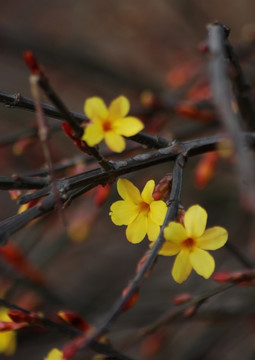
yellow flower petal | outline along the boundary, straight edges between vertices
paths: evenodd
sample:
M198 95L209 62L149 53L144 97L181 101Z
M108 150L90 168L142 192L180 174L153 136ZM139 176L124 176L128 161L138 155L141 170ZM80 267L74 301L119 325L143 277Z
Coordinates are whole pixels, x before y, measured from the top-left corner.
M211 276L215 268L215 263L213 258L207 251L197 248L195 248L190 254L190 261L192 266L197 273L207 279Z
M105 134L105 141L108 148L115 152L122 152L125 148L125 142L124 138L120 135L115 133L112 131L107 131Z
M11 355L15 353L17 344L16 335L15 331L3 331L5 332L0 332L0 353L4 353L6 355ZM12 320L11 319L8 315L8 309L4 307L0 307L0 321L4 321L8 322Z
M220 227L216 226L205 230L205 231L203 235L199 238L197 240L198 247L205 250L215 250L224 246L228 238L228 233L225 228Z
M185 229L182 224L175 222L170 222L166 228L165 226L164 232L164 236L166 240L174 243L179 244L183 241L187 239L187 237L188 237Z
M134 186L132 182L125 178L119 178L117 184L117 189L119 194L122 198L124 200L128 200L134 202L135 204L139 204L140 201L142 201L141 197L140 192L136 186Z
M184 216L184 223L186 231L188 235L188 237L194 238L194 239L199 237L204 233L207 221L207 213L203 208L198 205L192 205L187 211Z
M140 213L137 217L132 223L127 226L126 233L127 238L130 242L135 244L141 242L144 238L146 236L147 230L147 217L142 213Z
M155 184L154 180L149 180L145 185L143 190L141 194L141 196L144 202L147 202L145 203L149 204L154 200L152 196L153 190L154 192Z
M174 279L177 283L181 283L185 281L187 279L191 272L192 268L192 266L189 259L189 251L185 249L184 249L180 251L180 252L177 256L174 263L172 271L172 275Z
M102 119L106 119L108 116L108 111L106 106L104 102L101 98L97 97L91 97L86 100L84 106L84 111L87 117L93 122L95 122Z
M161 248L159 252L159 254L165 256L169 256L176 255L181 249L179 244L173 242L167 241L165 241L165 242Z
M148 226L147 230L148 238L150 241L155 241L157 238L159 234L160 230L160 226L153 221L149 218L148 219Z
M113 126L114 130L117 133L124 136L129 137L134 135L141 131L144 127L144 124L138 118L132 117L128 116L130 117L121 118L114 122Z
M4 353L6 355L12 355L15 353L16 349L16 333L13 331L4 331L6 332L1 332L0 337L0 353Z
M82 138L89 146L93 146L101 142L104 136L104 134L102 126L99 124L89 124L85 129Z
M163 223L166 215L167 209L166 203L161 200L157 201L155 201L151 202L150 207L149 217L157 224L160 225L164 224Z
M113 120L125 117L129 111L130 107L129 100L124 96L119 96L111 102L108 109L109 113L109 117L112 121Z
M43 359L45 360L64 360L63 357L63 353L59 349L55 348L51 350L48 354L46 358Z
M126 201L122 200L116 202L112 204L110 209L111 211L109 214L111 217L112 222L116 225L127 225L131 223L137 216L139 212L139 206L130 201Z

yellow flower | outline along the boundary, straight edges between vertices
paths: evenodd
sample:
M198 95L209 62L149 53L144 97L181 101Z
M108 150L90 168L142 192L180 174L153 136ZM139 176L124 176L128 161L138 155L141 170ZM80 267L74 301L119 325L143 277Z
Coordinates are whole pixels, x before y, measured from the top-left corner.
M221 247L226 243L228 236L228 232L224 228L216 226L205 230L207 221L207 213L203 208L198 205L192 205L186 212L184 216L184 225L176 222L170 222L164 230L164 236L166 240L159 253L160 255L170 256L178 254L175 260L172 271L172 276L176 282L181 283L187 279L191 272L192 268L200 275L207 279L210 277L213 272L215 267L215 263L213 257L205 250L215 250Z
M93 146L99 143L105 138L106 145L114 152L122 152L125 148L125 141L123 136L129 137L135 135L145 127L139 119L130 116L126 116L129 111L130 105L128 99L123 96L119 96L111 102L108 108L106 106L103 100L98 97L91 97L86 100L84 106L84 112L91 121L91 123L86 127L82 138L89 146Z
M0 332L0 353L2 353L6 355L11 355L15 353L16 349L16 332L14 331L4 331ZM0 321L8 322L12 321L10 317L8 315L8 309L4 307L0 307Z
M120 178L117 183L117 187L119 194L123 199L112 204L110 215L112 220L115 225L127 225L126 234L128 240L132 243L138 243L142 241L147 233L149 240L154 241L157 239L160 231L160 227L163 223L166 214L167 208L166 204L162 200L154 201L152 195L155 185L154 179L147 182L141 194L137 187L136 187L128 180L124 178Z
M43 359L45 360L64 360L62 351L61 351L56 348L55 348L51 350L48 354L46 358Z

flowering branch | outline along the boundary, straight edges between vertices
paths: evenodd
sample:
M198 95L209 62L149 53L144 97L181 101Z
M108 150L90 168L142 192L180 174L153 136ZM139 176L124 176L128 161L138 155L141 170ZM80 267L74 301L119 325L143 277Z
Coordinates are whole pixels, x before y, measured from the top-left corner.
M118 176L143 169L157 164L175 160L180 155L183 153L187 154L187 158L193 156L216 149L214 148L226 137L223 135L217 135L209 137L179 143L175 142L169 147L150 152L120 161L113 162L113 169L109 172L105 172L100 168L66 178L57 180L57 185L63 204L69 204L75 198L100 184L105 184L112 181ZM55 202L54 197L50 192L49 183L47 179L30 178L17 181L11 177L0 177L0 189L15 189L42 188L38 193L27 195L24 201L29 201L38 197L49 195L36 205L20 214L15 215L7 219L0 222L0 243L4 244L11 235L26 225L30 221L45 214L55 208ZM255 146L255 133L241 133L244 143L251 147Z
M130 308L136 301L143 283L150 273L158 255L172 256L177 255L173 268L172 274L175 281L180 283L186 280L193 268L200 275L207 279L211 276L215 268L215 261L206 250L215 250L224 245L228 236L227 230L218 226L205 230L207 219L207 211L198 205L193 205L185 212L180 206L183 170L186 160L193 156L216 150L218 145L228 137L224 134L187 141L172 141L140 131L144 125L139 119L129 115L129 100L121 95L107 107L102 99L95 97L86 100L84 108L87 117L78 113L70 112L54 90L31 52L25 52L25 60L32 73L31 78L35 102L20 95L11 95L0 93L0 101L8 105L35 111L39 123L39 134L42 141L51 177L47 178L47 170L37 170L25 176L0 177L0 189L9 190L37 190L30 193L21 195L18 201L22 204L31 203L27 205L28 210L0 222L0 245L4 245L10 236L31 221L59 207L63 208L71 204L73 200L99 185L107 185L108 192L111 184L120 176L163 163L173 161L173 175L168 175L155 187L155 180L149 180L141 193L128 179L119 179L117 183L118 191L122 199L111 205L110 214L115 225L127 225L126 234L129 242L138 243L147 235L150 242L150 250L146 252L137 265L136 274L124 289L121 296L97 328L82 329L77 326L63 326L48 319L9 304L0 299L0 305L13 308L13 320L22 321L22 326L27 324L45 327L66 335L72 339L64 348L63 352L57 350L61 357L70 359L77 351L90 347L94 350L107 356L112 359L128 360L129 358L119 353L107 345L101 344L101 337L119 317L122 313ZM209 101L190 105L182 104L178 101L152 101L147 109L139 108L143 115L156 113L164 110L173 112L213 123L217 120L216 109L232 141L237 156L238 170L242 200L249 210L255 211L254 176L246 148L255 148L255 133L243 133L241 120L245 120L249 127L254 130L254 109L247 85L235 53L228 40L228 29L218 23L208 26L208 45L210 52L210 80L215 106ZM47 144L48 132L43 111L49 116L65 121L61 128L80 150L92 156L92 161L102 166L79 174L55 179L55 171L62 170L75 165L75 159L70 160L69 164L51 165ZM214 280L224 284L218 288L213 289L193 298L189 297L182 308L167 314L139 334L143 336L181 315L191 317L207 299L237 284L254 285L254 270L244 272L214 274ZM121 153L125 147L125 137L155 150L120 159L109 152L110 160L100 153L96 147L103 139L110 150ZM232 75L233 91L239 106L240 114L234 109L226 58L236 72ZM248 269L253 269L253 264L228 243L228 247ZM42 89L48 98L56 107L40 103L38 86ZM20 131L5 141L0 139L0 144L9 144L20 137ZM190 87L187 83L180 92L183 96ZM2 328L17 329L11 322ZM28 129L29 136L35 136L34 129ZM83 125L89 118L90 122L84 130ZM47 296L47 289L42 286L42 290ZM86 162L86 158L82 157L82 161Z
M66 324L61 324L54 321L46 317L36 313L33 313L25 309L13 304L8 303L5 299L0 299L0 305L13 311L13 319L17 322L26 322L32 326L36 326L52 331L57 332L65 336L70 338L74 338L79 335L82 335L83 332L77 328L71 326ZM133 360L127 356L116 351L113 347L94 340L90 343L90 348L98 353L103 354L110 357L114 360ZM12 311L10 311L10 316L12 313Z
M24 55L25 60L32 73L38 78L38 84L44 92L49 99L57 108L62 115L65 120L66 120L73 130L77 138L81 138L83 133L83 129L80 124L72 115L69 111L66 106L53 89L39 66L39 65L33 54L29 51L26 51ZM110 164L105 160L95 147L88 147L87 152L93 156L97 161L105 170L110 170L111 168Z
M125 290L124 295L120 298L106 317L102 322L89 336L86 334L80 338L76 345L76 351L83 349L91 344L92 341L104 333L120 315L128 302L135 293L139 291L139 289L147 274L151 269L165 240L163 234L163 229L168 223L176 218L180 201L182 182L182 173L185 162L185 158L183 154L181 154L176 158L173 171L172 189L168 201L170 204L163 224L161 228L160 233L152 248L145 255L145 260L137 273Z
M35 111L34 102L33 100L22 96L20 93L12 95L2 92L0 92L0 101L10 108L14 107L18 107L27 110ZM169 141L159 136L154 136L142 131L140 133L129 138L129 139L146 146L150 148L161 148L169 145ZM58 108L48 104L42 103L42 107L45 114L50 117L61 120L66 119L62 112ZM68 109L68 113L79 123L84 122L88 122L88 118L83 114L77 112L69 111ZM145 108L136 110L135 108L131 113L136 115L136 116L150 114L151 110Z

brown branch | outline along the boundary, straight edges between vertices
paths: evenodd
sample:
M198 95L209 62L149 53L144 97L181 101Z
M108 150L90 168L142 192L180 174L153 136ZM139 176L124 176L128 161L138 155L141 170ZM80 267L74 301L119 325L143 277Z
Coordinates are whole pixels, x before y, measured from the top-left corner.
M150 325L139 330L130 338L123 343L122 349L126 349L134 345L138 342L144 337L156 331L160 328L169 324L173 323L173 321L183 316L186 310L193 307L197 310L203 303L210 298L219 294L235 286L235 283L228 283L215 288L193 298L182 306L177 307L179 308L172 309L164 314L157 320Z
M55 175L54 175L52 162L49 147L49 129L47 125L41 105L40 94L39 84L40 78L38 75L31 75L30 78L31 91L35 102L35 108L38 131L39 138L41 142L46 163L48 169L52 191L54 195L60 218L63 224L65 225L65 221L63 213L61 206L61 201L59 192L57 187Z
M243 118L246 122L248 127L251 131L255 131L255 110L251 98L250 87L247 83L241 67L239 62L238 57L227 36L226 35L224 46L225 44L226 54L228 59L234 70L230 74L230 78L232 81L233 87L233 91L237 100L240 112Z
M221 119L233 142L237 157L237 163L241 197L241 202L246 209L255 212L255 192L254 185L255 181L254 176L253 165L249 159L245 151L245 143L243 138L241 135L240 119L237 113L233 111L231 102L232 96L230 89L230 85L227 72L226 61L226 54L224 44L226 36L224 28L219 24L208 25L208 43L210 51L209 65L210 67L210 80L215 104Z
M64 103L57 94L50 84L48 80L41 69L36 59L31 51L26 51L24 54L24 58L26 63L30 70L32 75L33 75L37 78L37 82L48 98L57 108L64 118L68 123L73 130L76 137L81 138L83 134L84 130L80 124L72 115ZM98 151L95 147L91 147L87 146L86 152L93 156L102 167L106 170L110 170L111 166L103 157Z
M158 255L158 253L164 242L163 229L168 223L176 218L180 201L182 185L182 174L185 161L184 155L180 154L176 159L173 170L173 180L171 192L168 200L170 204L163 224L158 237L150 251L149 251L145 261L131 282L129 282L125 295L120 298L106 317L98 327L90 335L86 335L79 339L79 343L76 349L77 351L85 348L91 344L97 337L105 333L107 330L120 315L124 307L135 292L137 292L145 279L146 275L153 265Z
M49 185L49 181L47 178L25 177L17 175L14 175L10 176L0 176L0 190L25 189L39 189L44 188L44 187Z
M187 157L193 156L214 150L216 147L225 137L224 135L216 135L214 136L180 143L174 142L170 147L153 151L120 161L113 162L114 168L109 172L105 172L99 168L83 173L66 178L57 180L57 184L63 204L69 204L73 199L86 192L92 188L100 184L105 184L111 182L119 176L133 172L158 164L174 160L183 153L187 154ZM30 188L27 186L36 186L41 189L38 194L26 195L26 202L39 196L49 195L38 204L24 212L13 216L0 222L0 244L6 243L8 237L26 225L30 221L47 213L55 208L55 204L54 197L50 192L46 179L28 178L27 183L13 180L12 177L4 177L0 177L0 188L9 189ZM255 133L241 133L245 143L251 147L255 146Z
M61 324L54 321L46 317L42 316L33 317L32 326L36 326L52 331L56 332L70 338L74 338L84 333L82 331L74 327L65 324ZM114 360L132 360L131 358L115 350L112 346L104 344L95 340L95 341L91 342L90 347L92 350L98 353L103 354L109 357ZM8 303L5 299L0 299L0 306L8 308L12 310L17 310L28 316L33 314L29 311L16 305Z
M21 94L17 94L11 95L0 91L0 101L10 108L14 107L18 107L26 110L35 111L34 103L32 99L21 96ZM141 132L134 136L127 138L139 143L145 145L150 148L160 148L165 147L169 145L169 140L163 138L159 136L154 136L141 131ZM42 107L45 114L50 117L63 121L64 119L67 120L61 111L56 107L52 106L48 104L42 103ZM88 121L88 118L83 114L71 111L68 110L69 115L79 123ZM145 115L149 112L150 115L151 109L142 108L142 110L139 108L138 110L134 109L130 113L137 116L141 115Z

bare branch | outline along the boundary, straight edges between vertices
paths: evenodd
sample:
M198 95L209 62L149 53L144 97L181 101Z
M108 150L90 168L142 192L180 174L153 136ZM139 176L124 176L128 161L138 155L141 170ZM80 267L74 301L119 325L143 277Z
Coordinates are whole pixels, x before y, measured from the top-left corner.
M230 85L227 74L226 61L226 55L224 45L224 43L226 36L224 28L219 24L208 25L208 43L210 51L210 61L209 61L211 80L211 85L215 103L223 123L230 135L236 152L238 164L238 172L241 194L241 201L246 210L255 211L255 204L254 173L252 164L245 151L245 143L243 138L241 135L241 120L237 113L233 111L231 101L232 95L230 89Z

